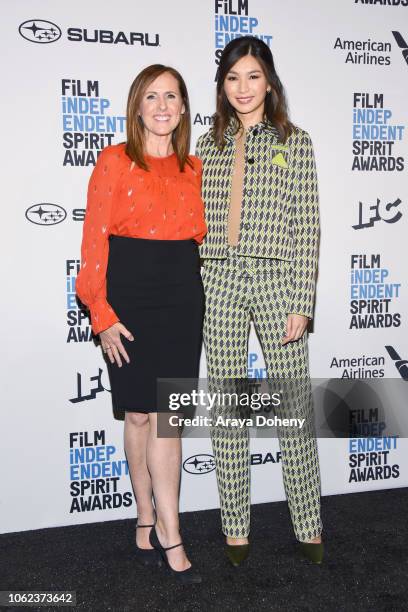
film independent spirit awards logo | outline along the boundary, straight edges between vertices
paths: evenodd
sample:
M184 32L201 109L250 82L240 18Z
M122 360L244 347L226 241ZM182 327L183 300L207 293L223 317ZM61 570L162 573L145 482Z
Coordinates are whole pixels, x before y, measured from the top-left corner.
M48 44L57 41L62 35L61 29L55 24L49 21L38 19L32 19L22 23L19 27L19 32L22 37L31 42L42 44Z
M41 203L33 205L26 210L25 215L28 221L37 225L47 226L59 224L65 220L67 216L66 210L62 207L56 204L48 203Z
M215 469L215 463L213 455L207 454L197 454L186 459L183 464L183 469L187 472L191 474L197 475L204 474L211 472Z

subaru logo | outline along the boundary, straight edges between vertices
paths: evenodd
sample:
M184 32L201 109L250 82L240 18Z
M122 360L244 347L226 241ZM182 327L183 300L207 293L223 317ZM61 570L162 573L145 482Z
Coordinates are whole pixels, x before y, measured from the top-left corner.
M215 463L213 455L207 454L197 454L199 455L192 456L186 459L183 464L183 469L187 472L191 474L203 474L211 472L215 469Z
M33 223L39 225L55 225L64 221L67 215L65 209L58 205L49 203L42 203L31 206L27 209L25 215L28 220Z
M22 23L19 27L19 32L22 37L29 41L37 43L48 44L57 41L62 35L61 29L55 24L51 22L39 19L32 19Z

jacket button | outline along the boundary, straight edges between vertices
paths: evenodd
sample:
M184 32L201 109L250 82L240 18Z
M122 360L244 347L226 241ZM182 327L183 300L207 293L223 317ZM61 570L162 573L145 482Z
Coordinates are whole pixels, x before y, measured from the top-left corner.
M244 229L248 231L249 229L250 231L250 227L251 227L249 223L245 223L244 225Z
M256 136L258 135L258 129L257 128L253 130L253 135Z
M254 158L250 157L252 158L247 158L247 163L252 164L254 163Z
M252 189L248 189L247 191L246 189L246 194L247 196L251 196L253 195L253 191Z

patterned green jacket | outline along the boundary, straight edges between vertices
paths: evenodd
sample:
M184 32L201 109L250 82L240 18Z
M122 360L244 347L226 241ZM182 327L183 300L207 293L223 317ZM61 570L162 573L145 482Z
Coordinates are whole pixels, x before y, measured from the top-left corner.
M263 122L248 129L246 140L244 180L239 242L237 253L243 256L283 259L292 262L292 279L293 287L291 304L288 313L302 314L311 318L313 314L313 309L319 238L319 220L317 178L312 144L308 133L296 127L284 145L279 141L277 130L269 123ZM196 154L203 162L202 194L205 206L205 213L208 231L200 252L202 258L227 258L227 227L232 175L235 155L235 139L230 129L225 133L226 144L222 152L215 146L211 130L198 138Z

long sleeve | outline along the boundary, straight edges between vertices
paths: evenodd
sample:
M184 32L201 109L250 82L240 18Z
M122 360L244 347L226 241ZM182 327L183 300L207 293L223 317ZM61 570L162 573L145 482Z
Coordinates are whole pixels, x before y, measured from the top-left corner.
M197 184L200 191L201 191L202 173L202 162L200 158L196 157L195 156L194 163L194 170L196 174Z
M92 328L95 334L105 330L119 320L106 298L106 276L109 248L109 234L112 208L114 203L115 185L118 179L117 164L117 155L112 147L107 147L100 155L89 181L86 212L84 224L81 251L81 268L76 281L76 291L79 298L90 309Z
M194 171L198 188L201 194L202 176L202 163L201 159L196 156L193 159ZM198 244L202 244L204 238L207 232L207 228L204 222L203 230L194 238ZM204 219L204 206L201 201L201 207L200 211Z
M293 221L294 244L293 279L293 290L289 313L299 314L312 318L314 301L320 230L319 215L317 176L312 143L310 137L306 132L301 132L299 148L296 154L296 162L298 166L297 181L294 194Z

